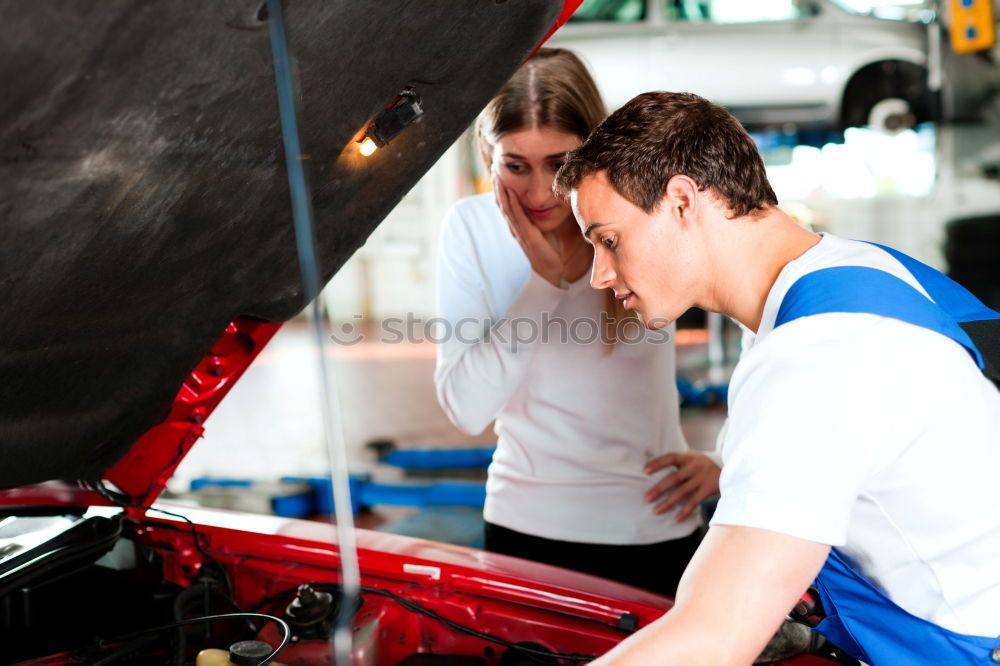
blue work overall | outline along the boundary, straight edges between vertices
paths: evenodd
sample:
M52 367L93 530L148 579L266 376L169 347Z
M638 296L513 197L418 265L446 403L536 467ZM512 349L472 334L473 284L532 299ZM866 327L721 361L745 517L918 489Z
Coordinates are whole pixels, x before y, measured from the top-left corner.
M936 270L890 248L878 246L901 262L932 298L933 302L903 280L878 269L856 266L831 267L807 274L794 283L781 303L775 327L801 317L831 312L867 313L890 317L940 333L962 345L985 374L996 381L998 364L996 352L1000 334L1000 314L987 308L968 291ZM962 635L915 616L902 609L854 569L845 556L834 547L815 583L826 616L815 630L853 657L873 666L947 665L945 666L1000 664L1000 638ZM975 332L980 343L975 344L965 328ZM996 618L1000 625L1000 608L996 608Z

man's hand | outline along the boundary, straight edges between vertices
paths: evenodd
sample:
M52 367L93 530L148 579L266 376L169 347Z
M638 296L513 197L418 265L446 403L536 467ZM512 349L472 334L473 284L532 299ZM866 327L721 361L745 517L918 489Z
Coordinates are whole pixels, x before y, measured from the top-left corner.
M681 579L674 607L659 619L628 638L598 660L591 662L591 666L684 666L688 665L747 666L759 655L803 592L814 580L829 553L829 546L762 529L731 526L713 526L709 531Z
M513 191L505 186L495 170L491 176L496 202L508 224L510 231L521 247L529 261L534 272L556 287L560 286L565 268L565 262L560 245L554 234L543 234L529 218L517 196Z
M668 467L676 467L674 471L658 481L647 493L645 497L646 501L651 503L658 502L653 510L659 515L684 502L676 517L677 522L685 520L695 511L703 500L719 492L719 479L721 470L715 462L702 452L669 453L653 459L646 464L644 471L651 476Z

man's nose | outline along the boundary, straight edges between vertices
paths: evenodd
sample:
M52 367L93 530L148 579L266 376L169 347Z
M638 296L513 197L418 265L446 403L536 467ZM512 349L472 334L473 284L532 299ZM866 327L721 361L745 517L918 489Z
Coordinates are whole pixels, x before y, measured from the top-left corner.
M612 288L616 275L611 265L610 261L602 256L603 253L599 249L595 252L590 283L593 288L599 290Z

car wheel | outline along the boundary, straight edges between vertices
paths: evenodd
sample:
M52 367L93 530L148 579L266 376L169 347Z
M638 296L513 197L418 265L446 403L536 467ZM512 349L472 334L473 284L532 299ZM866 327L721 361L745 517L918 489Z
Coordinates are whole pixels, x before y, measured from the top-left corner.
M857 72L845 88L841 118L842 128L867 126L874 130L894 134L913 127L920 123L931 119L931 98L926 83L926 70L921 66L901 61L887 61L868 65Z
M916 116L909 102L900 98L888 98L875 103L869 111L867 124L870 129L889 135L896 135L904 130L913 128L916 124Z

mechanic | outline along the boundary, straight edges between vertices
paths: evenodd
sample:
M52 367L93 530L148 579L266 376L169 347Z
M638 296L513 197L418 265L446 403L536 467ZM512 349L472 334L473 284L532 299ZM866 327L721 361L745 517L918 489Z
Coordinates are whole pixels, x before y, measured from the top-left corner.
M569 197L582 230L595 247L592 287L610 289L649 326L664 325L694 305L730 316L756 333L756 340L740 361L731 380L729 423L722 450L721 499L703 543L683 575L673 610L627 639L594 664L750 664L814 579L827 617L816 629L856 658L870 664L992 664L1000 658L1000 496L1000 393L980 369L991 367L956 321L983 320L999 335L998 316L946 276L891 249L804 230L780 210L753 140L727 111L695 95L659 92L642 94L611 115L568 157L555 182L558 193ZM618 387L586 397L587 404L598 404Z
M587 281L594 251L580 235L568 203L554 196L551 184L567 150L577 147L606 113L598 90L582 61L565 49L540 49L497 94L477 120L477 140L487 169L492 172L494 192L460 200L449 213L442 229L438 270L438 312L451 329L438 346L435 379L439 401L453 423L468 434L478 434L496 419L497 448L488 471L485 511L485 549L591 573L671 595L704 530L697 505L718 490L719 465L703 453L689 451L680 429L672 330L646 331L632 316L623 321L612 292L594 293ZM617 388L614 400L595 403L589 398L609 385Z

